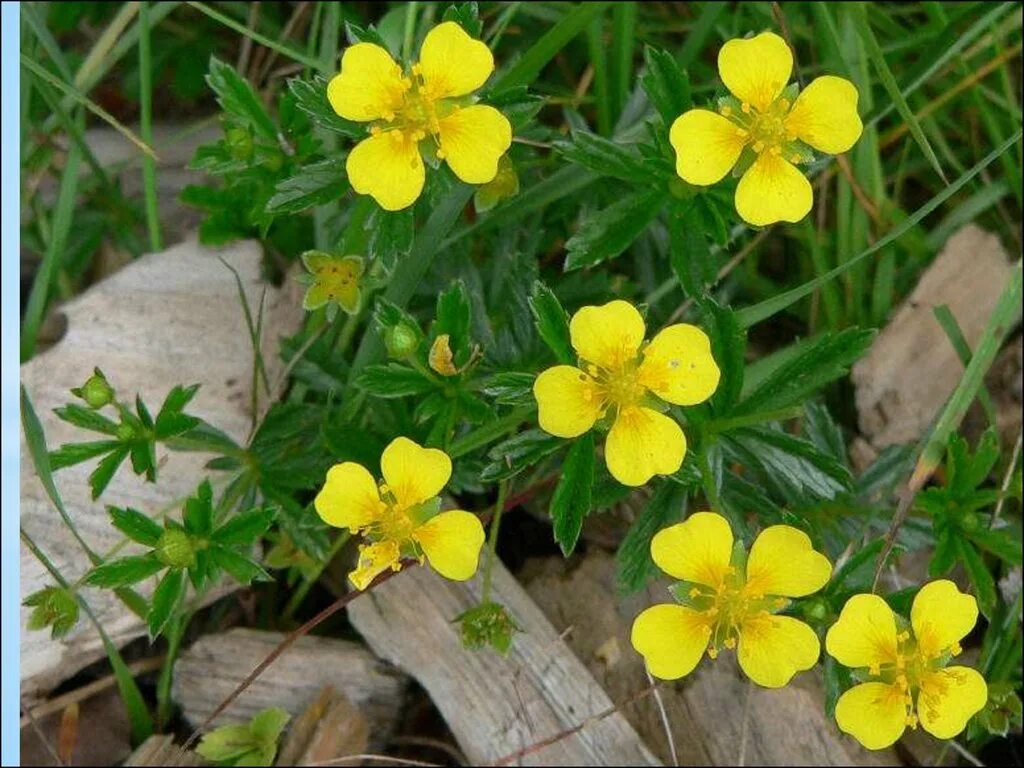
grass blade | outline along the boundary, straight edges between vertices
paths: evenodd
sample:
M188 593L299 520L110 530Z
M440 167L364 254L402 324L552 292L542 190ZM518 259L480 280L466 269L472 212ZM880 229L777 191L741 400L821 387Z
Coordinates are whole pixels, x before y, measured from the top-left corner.
M966 368L969 364L973 354L960 326L948 305L943 304L933 307L933 313L946 334L950 342L954 348L961 362ZM978 391L978 398L991 425L996 426L996 412L990 395L983 383Z
M142 140L149 146L152 142L152 78L153 66L150 47L151 31L148 0L144 0L139 5L139 22L140 28L139 47L140 101L140 130ZM154 158L148 155L143 158L142 167L146 218L151 252L162 251L159 217L157 208L156 169Z
M316 58L271 39L251 29L201 2L188 2L187 4L218 22L264 46L305 66L314 71L322 72L321 62Z

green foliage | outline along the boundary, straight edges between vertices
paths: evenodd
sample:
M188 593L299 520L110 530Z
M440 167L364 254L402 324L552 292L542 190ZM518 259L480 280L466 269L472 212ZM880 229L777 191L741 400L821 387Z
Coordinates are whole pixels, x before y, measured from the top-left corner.
M269 708L258 712L247 724L221 726L203 735L195 751L206 760L216 765L227 766L272 766L277 752L279 740L291 716L284 710L279 708Z
M502 655L508 655L515 634L522 631L505 607L497 603L487 601L479 604L457 616L452 623L460 623L460 633L463 646L474 651L489 646Z

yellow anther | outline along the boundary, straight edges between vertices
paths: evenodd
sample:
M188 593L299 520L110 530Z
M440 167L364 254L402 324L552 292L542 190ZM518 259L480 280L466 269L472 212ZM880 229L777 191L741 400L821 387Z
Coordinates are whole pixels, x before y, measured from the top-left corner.
M962 647L958 642L954 642L952 646L950 647L949 651L952 656L957 656L962 653Z
M376 126L371 126L370 131L371 136L378 136L382 131L381 127L374 125Z
M713 660L717 659L718 654L718 650L713 646L709 646L707 650L708 657Z
M910 635L908 631L903 631L897 635L898 642L905 642L909 639Z
M877 663L872 663L869 667L869 675L876 676L880 675L880 665Z
M696 587L692 587L688 593L689 597L693 598L697 598L702 594L700 590Z
M916 729L918 724L918 720L917 716L913 714L909 714L905 720L906 725L912 729Z
M724 105L720 107L719 111L721 115L728 118L732 115L732 109L729 105Z
M764 150L765 146L764 141L756 141L752 147L755 152L759 154Z
M737 644L736 638L732 636L726 638L724 643L725 647L731 650L735 648Z
M741 102L741 108L744 114L750 114L751 110L751 105L746 102Z
M788 111L790 107L790 103L786 98L781 98L776 102L780 110L784 111Z

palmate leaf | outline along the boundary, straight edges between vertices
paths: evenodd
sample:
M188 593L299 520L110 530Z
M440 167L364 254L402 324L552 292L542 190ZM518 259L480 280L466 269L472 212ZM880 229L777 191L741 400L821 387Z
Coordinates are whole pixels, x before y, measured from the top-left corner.
M277 130L273 121L263 106L261 101L247 81L242 78L232 66L214 57L210 58L207 82L216 94L220 105L229 114L251 128L261 137L272 142L276 142Z
M570 343L569 318L553 291L542 282L536 281L529 302L538 333L560 363L571 364L575 362L576 356Z
M328 159L308 164L298 168L292 176L277 183L273 196L268 200L265 212L276 215L297 213L339 199L347 188L347 180L343 158L333 157Z
M659 189L652 189L648 187L642 191L628 195L602 210L592 212L582 220L577 231L566 244L567 253L565 267L567 271L596 265L619 256L638 238L658 214L664 205L665 193Z

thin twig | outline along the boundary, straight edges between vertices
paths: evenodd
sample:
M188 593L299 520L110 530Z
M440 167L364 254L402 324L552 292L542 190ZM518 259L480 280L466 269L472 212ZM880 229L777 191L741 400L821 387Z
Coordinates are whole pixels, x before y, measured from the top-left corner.
M992 516L989 523L989 529L993 528L1000 515L1007 496L1007 491L1012 478L1014 469L1021 451L1023 433L1019 433L1012 454L1011 458L1000 487L999 497Z
M645 673L650 685L654 690L653 695L667 739L672 766L678 766L679 762L677 752L671 727L661 695L660 691L657 690L655 681L649 672L645 668Z
M195 729L181 748L188 749L196 740L247 688L293 644L317 626L361 596L388 580L401 571L390 570L377 576L364 590L348 592L308 621L286 636L254 669L217 707L200 726ZM417 564L415 560L402 562L406 568Z
M44 733L39 723L30 709L24 709L25 713L29 723L42 745L54 761L56 765L61 766L65 764L49 740Z

